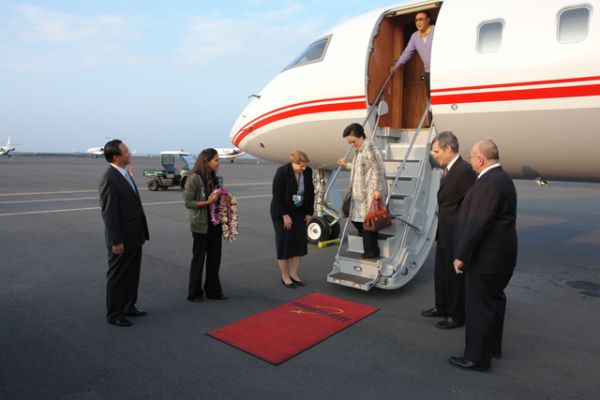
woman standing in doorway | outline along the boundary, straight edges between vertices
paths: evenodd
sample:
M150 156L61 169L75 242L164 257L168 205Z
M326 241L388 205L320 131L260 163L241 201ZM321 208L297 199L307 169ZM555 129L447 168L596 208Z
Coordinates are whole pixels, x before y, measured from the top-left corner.
M290 162L278 168L273 181L273 192L270 210L275 232L276 246L278 265L281 272L281 283L288 288L295 288L299 286L305 286L298 273L301 257L307 254L306 225L311 221L314 210L314 189L312 177L312 170L307 166L309 159L304 152L297 150L290 155Z
M219 168L219 157L216 149L208 148L200 153L186 181L183 195L185 207L189 209L189 217L193 240L193 256L191 261L189 281L188 300L194 302L202 302L205 294L208 299L223 300L228 299L223 293L219 278L219 271L221 258L222 238L222 229L220 224L213 224L210 217L210 206L219 202L230 200L225 196L221 196L213 191L222 187L222 178L216 174ZM206 275L203 286L203 272L206 260Z

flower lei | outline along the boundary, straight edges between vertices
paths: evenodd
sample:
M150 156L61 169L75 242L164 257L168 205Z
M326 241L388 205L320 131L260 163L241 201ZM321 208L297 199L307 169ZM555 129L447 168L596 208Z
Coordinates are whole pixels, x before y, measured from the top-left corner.
M238 224L237 201L234 196L232 196L226 188L219 188L211 192L219 195L219 202L210 205L210 214L211 222L215 225L221 224L222 230L222 238L228 241L234 241L238 233ZM222 201L222 197L227 195L231 196L231 200L228 202Z

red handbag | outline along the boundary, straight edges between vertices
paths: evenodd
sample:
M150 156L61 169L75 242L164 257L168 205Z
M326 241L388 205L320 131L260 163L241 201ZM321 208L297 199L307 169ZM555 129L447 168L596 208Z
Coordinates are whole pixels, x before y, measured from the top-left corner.
M382 199L377 199L373 198L370 208L369 212L366 217L363 226L364 230L376 232L392 225L392 218L385 206Z

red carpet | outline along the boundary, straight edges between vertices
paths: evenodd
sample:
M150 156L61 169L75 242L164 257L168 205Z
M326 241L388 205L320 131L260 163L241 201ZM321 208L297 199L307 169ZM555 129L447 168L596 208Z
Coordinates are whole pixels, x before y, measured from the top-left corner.
M208 335L273 364L277 365L283 362L357 322L378 310L377 308L371 307L318 293L314 293L218 329L208 333Z

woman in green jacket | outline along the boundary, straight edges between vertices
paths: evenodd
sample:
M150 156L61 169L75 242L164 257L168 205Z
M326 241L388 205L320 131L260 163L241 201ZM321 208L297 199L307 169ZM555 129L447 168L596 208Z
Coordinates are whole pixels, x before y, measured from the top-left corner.
M213 192L222 187L222 178L216 175L219 168L219 157L216 149L208 148L200 153L186 181L183 195L185 207L189 209L189 217L193 240L193 256L191 261L189 283L188 300L194 302L202 302L205 294L208 299L223 300L228 299L223 293L219 278L219 271L221 258L222 238L222 230L220 224L215 225L211 222L210 213L210 206L219 202L219 194ZM206 260L206 277L203 285L203 272ZM224 197L221 201L228 201Z

